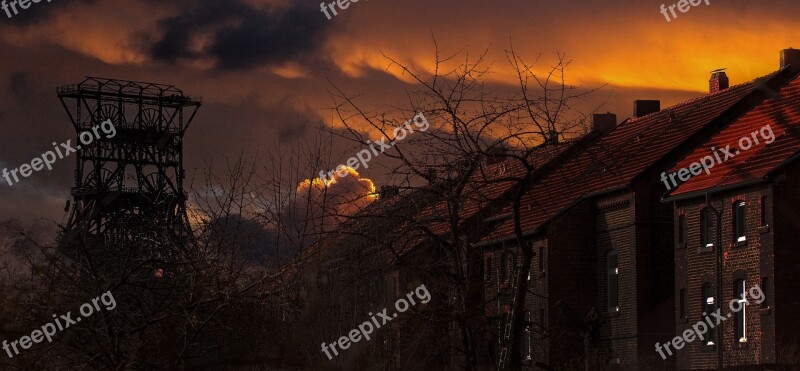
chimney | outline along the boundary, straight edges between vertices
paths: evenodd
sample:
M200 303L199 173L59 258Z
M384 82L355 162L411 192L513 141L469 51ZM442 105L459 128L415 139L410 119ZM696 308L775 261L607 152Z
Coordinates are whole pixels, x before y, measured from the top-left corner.
M485 160L484 158L485 164L489 165L501 162L507 159L508 152L507 148L503 147L495 147L487 150ZM465 168L471 161L467 159Z
M790 65L793 72L800 72L800 49L788 48L790 49L785 49L780 52L780 65L781 69Z
M604 114L593 114L593 130L602 134L605 134L611 131L616 127L617 123L617 119L615 114L609 112Z
M712 72L711 78L709 81L709 89L710 93L715 93L728 88L729 86L729 81L728 77L723 69L719 69Z
M559 144L559 138L558 140L559 132L556 130L550 130L549 132L549 136L550 137L546 138L546 143L551 144Z
M399 193L399 188L395 186L391 186L385 185L383 186L382 186L379 193L379 197L382 199L387 199L398 195Z
M656 112L660 111L660 100L635 100L634 103L634 114L633 112L634 117L639 117L647 115Z

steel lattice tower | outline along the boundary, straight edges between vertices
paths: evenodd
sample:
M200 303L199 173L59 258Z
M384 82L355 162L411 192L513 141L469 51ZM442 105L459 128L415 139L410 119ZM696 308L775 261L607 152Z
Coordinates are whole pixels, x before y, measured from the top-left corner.
M183 157L183 137L201 104L200 100L194 100L172 85L89 77L78 84L59 87L57 92L78 136L107 120L114 125L117 134L110 139L101 131L98 139L84 146L78 138L77 163L75 171L75 185L71 190L73 201L67 229L95 241L109 243L147 240L157 243L165 238L184 237L191 235L185 204Z

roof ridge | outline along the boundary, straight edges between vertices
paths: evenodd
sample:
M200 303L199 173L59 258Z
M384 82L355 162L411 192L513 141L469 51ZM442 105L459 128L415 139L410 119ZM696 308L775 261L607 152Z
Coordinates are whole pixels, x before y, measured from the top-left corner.
M784 69L781 69L745 82L743 82L715 92L711 92L704 95L687 100L648 114L642 116L630 118L627 122L636 122L646 118L649 118L665 111L674 111L678 108L682 108L690 105L698 101L706 99L729 92L735 89L742 88L748 85L754 85L761 81L767 80Z

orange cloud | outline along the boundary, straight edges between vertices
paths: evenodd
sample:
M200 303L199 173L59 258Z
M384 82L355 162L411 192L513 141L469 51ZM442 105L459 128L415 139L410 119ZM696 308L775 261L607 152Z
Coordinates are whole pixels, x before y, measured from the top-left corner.
M695 10L667 23L657 7L643 4L609 8L590 1L583 4L539 4L522 8L520 3L488 9L467 2L459 7L459 14L478 13L488 15L477 22L473 16L455 16L442 19L440 15L454 12L449 5L433 3L415 4L382 4L379 10L369 4L351 18L351 23L368 32L350 32L338 35L328 43L328 50L340 71L353 78L364 77L369 69L387 72L400 81L409 82L409 76L385 59L385 54L421 73L432 73L434 65L434 36L440 49L440 57L445 58L463 49L463 54L441 67L439 71L446 71L463 62L468 53L472 63L487 49L486 63L494 72L484 77L486 81L516 86L516 74L507 61L505 51L512 42L517 53L530 63L541 56L533 68L544 73L552 64L557 53L563 53L574 62L568 72L569 83L595 86L606 84L623 87L670 89L700 92L706 91L710 71L726 66L734 82L744 82L776 70L778 51L796 44L799 40L796 35L786 31L800 26L800 20L782 15L780 8L750 7L743 9L732 3L718 3ZM390 13L392 18L415 20L409 24L399 24L386 18ZM401 33L403 37L386 37Z
M328 230L373 202L377 197L375 184L370 179L362 178L356 170L348 167L346 177L340 177L337 173L328 183L319 178L303 180L296 188L295 199L287 206L285 216L290 225L299 230L310 230L319 231Z

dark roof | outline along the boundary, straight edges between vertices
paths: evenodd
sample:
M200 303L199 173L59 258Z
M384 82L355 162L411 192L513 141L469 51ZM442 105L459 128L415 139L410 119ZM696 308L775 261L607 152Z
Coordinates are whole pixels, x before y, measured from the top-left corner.
M460 195L459 205L461 209L458 214L458 221L465 222L474 217L482 210L493 202L502 199L514 185L518 184L522 177L526 176L528 171L521 158L506 157L501 161L483 166L472 174ZM429 206L416 216L416 222L425 224L436 234L446 233L449 228L447 213L447 202L443 200ZM527 165L532 167L531 172L540 169L570 148L572 142L553 144L547 144L534 148L526 157Z
M729 152L735 156L727 159L721 152L719 158L724 161L720 164L714 159L715 164L709 169L709 173L703 172L690 178L667 194L669 200L699 194L711 189L748 184L770 178L781 165L794 160L800 149L800 78L796 77L779 90L776 95L766 100L761 104L712 137L680 161L666 173L668 174L685 168L709 155L713 156L712 148L718 149L730 146Z
M739 103L756 105L748 98L767 82L775 84L771 79L778 74L769 76L690 100L651 114L627 120L532 187L523 197L520 218L523 232L527 234L539 232L546 223L585 198L627 188L640 176L644 174L679 146ZM513 217L498 226L481 241L481 245L510 238L513 234ZM511 213L511 205L507 205L502 213Z

